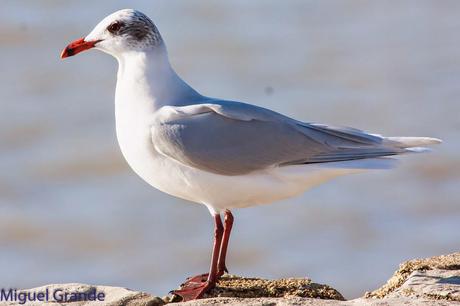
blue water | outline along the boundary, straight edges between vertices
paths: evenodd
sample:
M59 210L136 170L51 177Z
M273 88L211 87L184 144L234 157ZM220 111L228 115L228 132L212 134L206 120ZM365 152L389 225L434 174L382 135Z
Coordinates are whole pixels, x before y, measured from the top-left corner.
M116 61L103 54L93 51L65 61L59 59L60 50L70 41L86 34L103 17L119 8L134 7L146 12L157 24L168 46L173 65L189 83L207 95L245 101L271 108L301 120L351 126L388 135L440 136L445 142L430 154L406 156L398 169L343 177L293 199L267 206L235 211L236 219L229 254L230 273L271 278L305 276L334 287L350 299L382 285L402 260L459 251L460 197L460 102L460 2L456 1L282 1L94 1L90 2L22 1L1 1L0 11L0 287L32 287L51 283L78 282L129 287L161 295L176 287L186 276L207 271L212 235L212 220L204 207L173 198L151 188L133 173L122 159L115 139L113 107Z

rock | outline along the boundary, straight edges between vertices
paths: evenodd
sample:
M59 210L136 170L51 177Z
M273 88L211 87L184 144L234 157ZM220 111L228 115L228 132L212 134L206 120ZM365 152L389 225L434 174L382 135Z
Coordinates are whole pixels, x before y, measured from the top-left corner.
M339 305L348 306L392 306L397 305L418 306L427 305L440 306L460 305L460 252L448 255L414 260L403 263L388 282L380 288L370 293L366 293L362 298L346 301L338 291L326 285L316 284L307 279L288 279L270 280L254 278L249 278L227 275L220 280L217 286L203 299L182 303L173 303L177 306L200 306L226 304L230 305L249 306L256 305L285 306L304 305L327 306ZM46 305L93 306L159 306L171 301L171 297L162 298L145 293L122 288L106 286L95 286L80 284L63 284L59 285L51 285L25 290L11 291L10 297L29 294L29 300L35 297L35 301L26 303L31 306ZM0 306L13 305L21 305L20 298L13 301L0 302ZM37 300L39 292L43 294L42 299L47 291L50 300L44 302ZM4 293L0 292L0 296L4 301L4 296L10 294L7 288ZM78 294L83 295L87 300L74 300ZM101 292L104 296L103 301L95 300Z
M365 297L352 300L344 301L339 292L327 286L315 284L308 280L297 279L277 280L273 281L254 279L250 279L249 284L244 283L249 279L234 277L236 284L230 279L210 293L210 298L182 303L177 303L176 306L201 306L225 304L235 306L254 306L259 305L282 306L312 305L319 306L395 306L403 305L410 306L445 306L460 305L460 253L420 260L413 260L402 264L400 268L386 285L372 293L367 293ZM322 293L317 295L317 291L307 286L321 286L322 290L326 290L327 294ZM307 293L295 288L305 288ZM241 287L242 293L235 289ZM281 288L280 292L272 288ZM261 290L251 290L255 287Z
M224 298L211 298L180 303L172 304L175 306L203 306L220 305L243 306L326 306L398 306L402 305L407 306L447 306L460 305L460 303L426 299L397 298L385 299L369 299L361 298L348 301L327 300L297 297L273 298Z
M388 282L378 290L365 294L365 298L381 298L406 296L411 297L425 297L433 299L443 299L447 300L460 301L460 253L453 253L453 254L438 256L425 259L418 259L407 261L401 264L399 268Z
M291 278L274 280L270 280L257 278L248 278L231 275L224 275L219 281L215 288L205 295L204 298L219 297L257 298L264 297L290 297L294 296L301 297L307 297L319 299L324 299L345 300L343 296L336 290L327 285L317 284L306 278L299 279Z
M446 270L434 269L436 270L418 271L412 272L404 284L387 295L387 297L398 297L405 296L418 298L419 297L425 297L427 298L441 300L441 299L455 301L460 301L460 270Z

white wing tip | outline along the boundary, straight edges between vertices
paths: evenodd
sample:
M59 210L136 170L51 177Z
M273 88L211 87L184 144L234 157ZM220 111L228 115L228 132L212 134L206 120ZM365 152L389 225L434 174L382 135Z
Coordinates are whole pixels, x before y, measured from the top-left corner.
M443 141L441 139L429 137L421 137L421 140L425 142L427 144L441 144Z
M443 143L443 140L436 138L431 138L433 142L433 144L439 144Z

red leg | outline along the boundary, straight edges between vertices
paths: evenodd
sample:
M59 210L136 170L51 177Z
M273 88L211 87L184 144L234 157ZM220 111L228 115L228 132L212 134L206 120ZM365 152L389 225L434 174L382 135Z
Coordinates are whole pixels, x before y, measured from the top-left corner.
M224 229L218 262L217 277L220 278L225 272L229 272L226 266L226 257L229 240L234 218L230 210L226 210L224 220ZM190 282L205 282L208 277L208 273L188 277L184 285Z
M222 241L222 237L224 229L222 222L219 214L214 215L215 224L214 237L214 241L211 264L210 269L207 280L204 282L200 282L188 281L179 289L171 292L182 297L182 301L187 301L197 299L201 297L205 293L214 287L218 278L217 274L219 254Z
M224 231L223 235L222 242L219 259L218 264L218 271L217 273L219 277L222 276L225 272L229 272L226 266L226 257L229 240L233 224L233 220L234 220L233 216L230 210L226 210L225 212L224 223Z

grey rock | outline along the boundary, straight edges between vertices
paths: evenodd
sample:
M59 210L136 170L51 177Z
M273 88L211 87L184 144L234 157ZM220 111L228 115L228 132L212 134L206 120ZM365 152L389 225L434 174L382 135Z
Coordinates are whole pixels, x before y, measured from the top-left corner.
M392 298L405 296L418 298L421 297L433 299L442 299L460 302L460 270L448 270L434 269L436 270L416 271L412 272L404 284L386 296Z
M399 288L411 277L413 272L416 271L445 270L460 271L460 252L447 255L436 256L434 257L422 259L413 259L400 264L399 268L387 282L387 283L380 288L372 292L366 293L364 297L371 298L384 298ZM432 272L436 274L441 272ZM441 279L442 275L440 275Z

